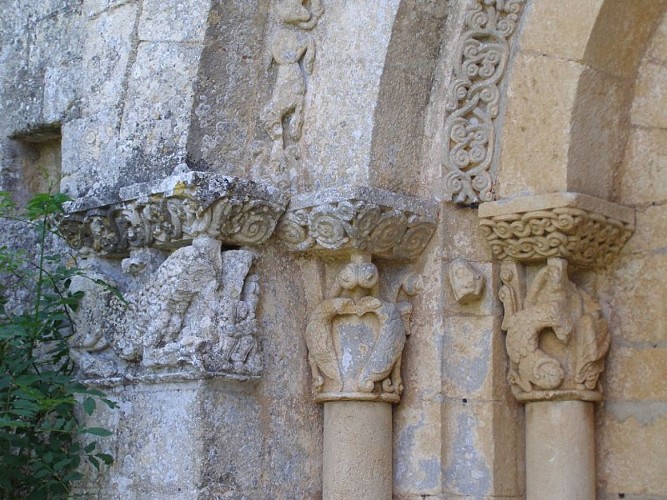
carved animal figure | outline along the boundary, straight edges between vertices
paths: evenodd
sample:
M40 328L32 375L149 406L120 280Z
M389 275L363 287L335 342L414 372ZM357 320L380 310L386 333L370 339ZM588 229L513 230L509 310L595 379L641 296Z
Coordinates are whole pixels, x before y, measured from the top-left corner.
M305 335L307 344L309 361L316 391L321 391L326 382L323 375L334 382L338 390L368 392L374 392L376 382L383 381L382 388L384 392L400 392L400 359L406 336L403 311L394 303L382 300L376 297L378 290L378 269L370 262L353 262L342 269L337 278L331 294L333 298L325 300L317 306L310 316ZM355 375L352 380L345 380L341 372L340 360L336 348L339 341L334 338L333 323L337 316L357 317L352 321L374 328L363 317L369 314L375 315L378 327L374 332L375 339L361 363L352 370Z
M603 368L603 359L609 347L609 338L605 322L600 316L600 308L587 293L577 288L567 277L566 261L562 259L552 259L536 276L527 294L524 308L506 316L502 326L507 331L506 346L512 365L509 376L511 383L516 384L525 392L532 391L535 385L538 389L549 390L560 387L565 376L563 369L558 361L541 350L539 346L540 333L551 328L559 341L568 346L568 353L576 358L573 379L577 389L595 389L599 375Z

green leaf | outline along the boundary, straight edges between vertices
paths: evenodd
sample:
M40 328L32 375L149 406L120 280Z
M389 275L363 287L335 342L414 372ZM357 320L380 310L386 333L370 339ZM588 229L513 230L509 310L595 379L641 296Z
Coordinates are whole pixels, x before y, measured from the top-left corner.
M83 402L83 407L86 413L90 416L94 411L96 407L96 402L94 401L96 400L91 397L87 397Z
M113 433L110 431L106 429L98 427L86 427L81 430L82 433L94 435L102 437L107 437L112 435Z
M101 459L106 465L110 465L113 464L113 457L109 454L104 453L100 453L95 455L97 457Z

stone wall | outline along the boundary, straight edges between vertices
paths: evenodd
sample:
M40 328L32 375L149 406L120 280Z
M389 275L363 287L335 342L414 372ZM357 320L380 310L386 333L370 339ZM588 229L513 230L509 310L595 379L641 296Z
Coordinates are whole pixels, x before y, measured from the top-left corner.
M65 229L88 271L116 285L129 301L128 310L100 290L89 289L74 345L82 378L104 387L120 407L95 417L115 434L104 444L117 460L99 475L90 469L84 490L106 498L321 498L322 487L324 405L339 398L401 402L393 406L393 496L398 499L525 498L524 404L506 377L519 365L507 355L505 319L514 314L501 299L507 261L519 262L530 285L549 259L568 259L573 289L599 302L611 339L595 426L598 498L666 499L667 436L665 266L665 75L667 43L663 0L603 1L495 0L395 0L379 2L331 0L62 0L9 2L0 11L0 186L23 200L46 185L37 173L43 170L60 179L60 189L74 198ZM539 210L582 209L591 221L606 209L604 223L625 228L622 237L603 235L593 254L537 253L517 257L487 229L509 214L501 207L527 195L532 201L511 220L535 209L535 196L556 194L560 201ZM363 299L402 315L389 365L371 385L369 395L333 388L315 334L316 312L338 303L327 324L334 336L378 334L376 348L386 331L359 311ZM363 269L378 276L375 285L361 282ZM478 204L496 200L501 208L480 209ZM587 240L582 231L567 235L576 242ZM410 276L419 277L419 285L407 290ZM343 286L353 268L357 282Z

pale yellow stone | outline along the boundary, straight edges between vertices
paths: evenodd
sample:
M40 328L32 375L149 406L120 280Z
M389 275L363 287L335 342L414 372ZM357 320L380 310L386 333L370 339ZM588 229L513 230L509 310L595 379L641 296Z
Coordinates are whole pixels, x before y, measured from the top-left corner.
M567 499L588 500L595 500L595 457L593 403L578 401L540 401L526 404L526 500L563 500Z
M667 248L667 205L651 205L644 208L640 207L636 209L636 224L634 233L623 248L622 253L629 254L651 251Z
M567 174L572 110L575 100L578 82L584 67L577 63L540 56L518 54L514 64L507 99L507 109L501 135L500 169L498 179L499 197L504 198L524 194L536 194L567 191ZM546 114L538 111L542 109L549 110Z
M611 315L609 325L613 338L621 338L628 341L650 342L663 341L667 340L667 287L667 255L660 253L643 256L623 257L616 265L610 278L610 286L612 290Z
M667 130L635 128L631 131L625 160L620 172L619 202L628 205L663 201L667 200L667 154Z
M461 258L479 262L492 260L491 251L480 228L476 209L458 207L450 203L443 203L441 206L440 223L443 232L439 234L441 238L441 254L443 259L450 260Z
M548 0L539 0L532 3L531 9L527 13L528 17L521 41L521 50L526 50L565 59L581 61L584 55L589 37L602 4L604 0L560 0L556 2Z
M324 403L323 487L322 500L347 500L353 498L361 498L371 500L384 500L392 498L392 407L389 403L377 402L339 401Z
M657 28L650 41L644 58L657 63L667 63L667 15L664 15L660 24Z
M629 495L664 495L667 490L667 475L664 470L667 457L667 415L658 416L643 423L633 416L620 419L605 410L598 420L598 448L599 452L598 483L605 486L607 491L625 493L627 499Z
M586 50L585 59L588 64L597 69L620 77L633 77L640 60L644 53L646 41L653 31L656 24L660 22L667 2L663 0L606 0L600 12Z
M640 67L639 73L635 88L635 96L632 107L631 118L633 124L649 127L667 128L667 66L649 63Z
M605 398L612 400L656 400L667 401L667 348L649 346L642 348L634 348L622 346L618 347L612 344L607 360L607 370L605 374ZM644 314L651 315L651 311L644 309Z

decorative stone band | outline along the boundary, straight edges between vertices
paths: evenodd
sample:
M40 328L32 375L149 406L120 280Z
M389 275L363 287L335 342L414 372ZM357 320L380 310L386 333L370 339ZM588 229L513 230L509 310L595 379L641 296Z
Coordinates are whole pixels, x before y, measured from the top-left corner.
M296 252L306 252L334 253L363 251L378 256L395 259L410 259L420 255L435 231L439 208L436 203L368 187L352 187L326 190L294 197L276 230L277 237L289 249Z
M542 261L552 257L566 258L570 264L585 267L603 265L615 257L634 231L634 213L632 209L611 203L591 196L575 193L554 193L481 204L479 208L480 224L496 258L501 260L508 259L524 262Z
M277 189L254 181L202 172L188 172L174 175L158 182L133 185L120 190L120 201L102 205L93 200L84 199L73 202L67 207L68 213L61 221L61 229L73 249L95 252L102 255L119 257L127 256L132 248L151 247L170 250L190 244L197 236L207 235L228 244L250 246L262 244L271 236L278 220L286 208L288 196Z
M458 46L446 108L449 113L444 124L443 161L444 197L459 204L470 204L493 200L492 188L493 182L491 173L496 131L496 120L498 115L501 95L500 86L506 71L510 54L510 39L515 31L526 0L472 0L465 16L465 22Z

